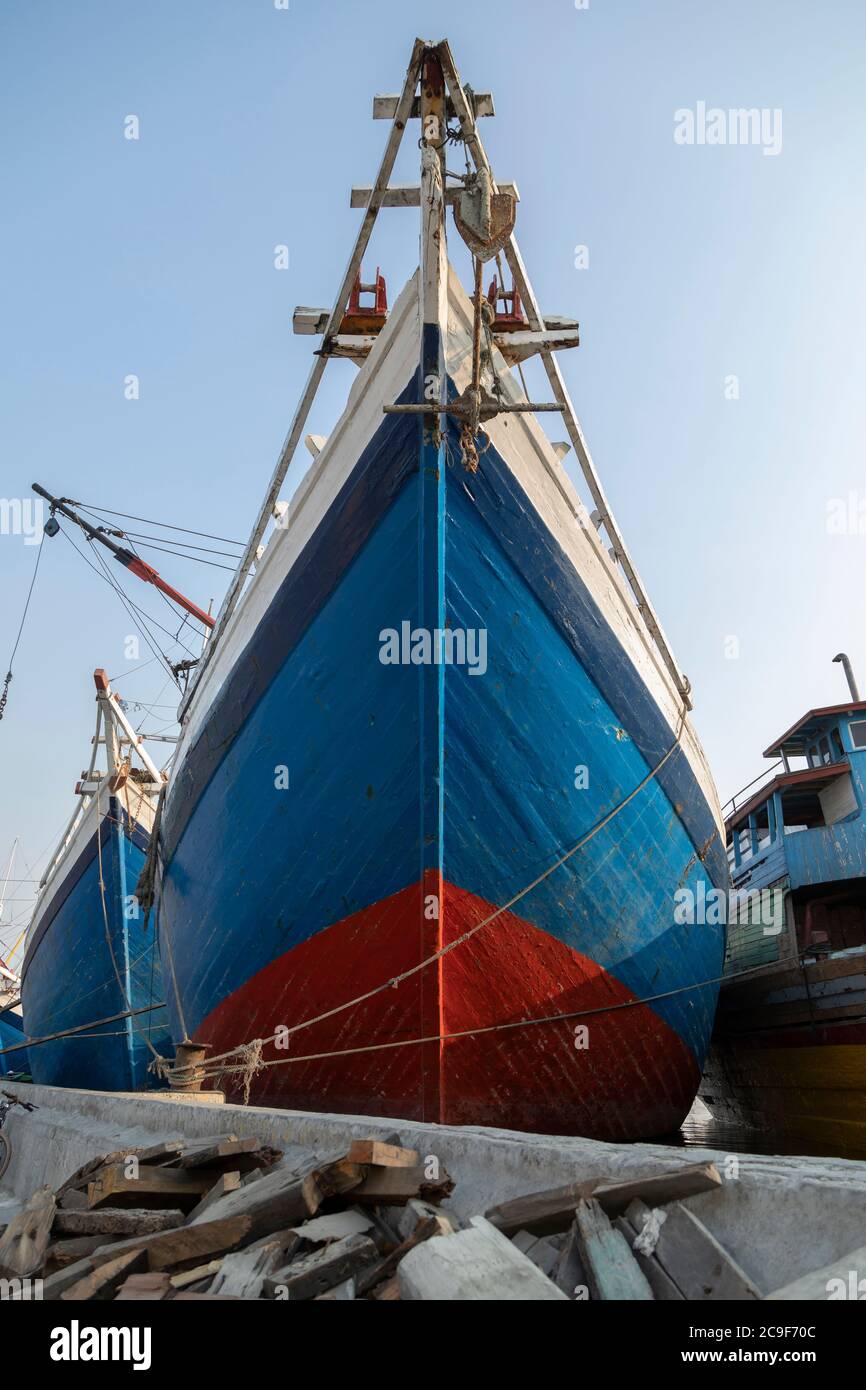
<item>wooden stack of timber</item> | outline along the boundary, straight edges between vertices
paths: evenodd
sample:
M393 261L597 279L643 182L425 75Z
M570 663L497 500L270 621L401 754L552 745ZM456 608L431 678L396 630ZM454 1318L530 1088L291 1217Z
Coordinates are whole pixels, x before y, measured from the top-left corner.
M147 1149L114 1152L85 1164L56 1191L39 1189L0 1236L0 1278L43 1279L42 1298L65 1300L552 1300L753 1300L764 1295L689 1206L690 1198L722 1188L720 1174L712 1163L693 1164L619 1183L603 1176L521 1196L462 1222L441 1207L455 1186L439 1164L402 1145L399 1135L353 1141L346 1152L309 1160L293 1167L273 1148L231 1134L199 1141L172 1140ZM826 1297L825 1270L769 1298Z
M147 1149L117 1151L86 1163L55 1192L45 1187L34 1193L0 1238L0 1277L43 1280L43 1299L82 1300L397 1298L394 1274L403 1256L432 1235L450 1234L455 1226L437 1206L454 1188L446 1172L432 1173L416 1151L402 1147L397 1136L352 1142L347 1152L311 1160L295 1168L281 1161L282 1154L253 1140L230 1134L199 1141L171 1140Z

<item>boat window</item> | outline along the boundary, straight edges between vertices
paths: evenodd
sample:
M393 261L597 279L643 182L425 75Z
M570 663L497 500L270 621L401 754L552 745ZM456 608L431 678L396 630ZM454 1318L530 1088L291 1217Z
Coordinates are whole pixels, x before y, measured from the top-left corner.
M808 762L811 767L816 767L821 765L821 758L817 746L815 745L808 750Z
M831 738L835 761L843 761L845 757L844 747L839 729L835 726L831 732Z
M866 720L852 721L849 725L853 746L856 748L862 748L866 747Z
M831 755L828 737L824 736L819 740L820 762L828 765L831 761Z

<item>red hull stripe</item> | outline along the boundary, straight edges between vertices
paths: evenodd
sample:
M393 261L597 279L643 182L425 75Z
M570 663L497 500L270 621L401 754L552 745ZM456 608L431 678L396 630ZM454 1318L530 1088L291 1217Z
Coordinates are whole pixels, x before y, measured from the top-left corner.
M453 1124L473 1124L612 1139L658 1136L675 1130L688 1112L700 1074L691 1049L646 1004L588 1018L506 1029L440 1042L440 1036L628 1002L635 996L598 964L512 913L505 913L442 959L397 986L292 1036L285 1051L270 1043L265 1049L265 1061L434 1037L435 1041L339 1057L265 1067L252 1081L254 1103L322 1111L376 1115ZM209 1013L195 1035L218 1052L318 1016L412 967L495 910L491 904L439 879L432 871L424 881L331 925L264 967ZM236 1098L240 1083L229 1077L219 1084ZM430 921L431 902L439 898L440 919Z

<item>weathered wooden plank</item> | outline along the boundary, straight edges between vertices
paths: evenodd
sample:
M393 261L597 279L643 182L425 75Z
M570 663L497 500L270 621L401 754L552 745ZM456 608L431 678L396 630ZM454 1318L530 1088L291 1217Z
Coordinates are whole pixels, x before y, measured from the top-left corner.
M137 1272L146 1266L146 1253L142 1250L130 1250L120 1254L115 1258L94 1268L60 1294L61 1301L107 1300L112 1298L119 1287L129 1275Z
M137 1148L113 1151L101 1157L97 1157L89 1160L73 1173L57 1190L58 1203L69 1191L85 1189L93 1178L101 1169L110 1167L114 1164L125 1160L131 1156L139 1157L140 1153L147 1151Z
M506 1235L511 1236L523 1227L538 1236L565 1230L570 1225L579 1200L593 1196L609 1216L622 1215L632 1200L641 1199L653 1206L720 1187L722 1180L714 1163L690 1164L667 1171L621 1182L611 1182L603 1176L524 1195L487 1210L486 1218Z
M302 1300L311 1299L340 1283L378 1260L378 1252L374 1243L367 1236L354 1235L328 1245L306 1256L296 1258L293 1263L278 1270L265 1279L264 1287L269 1297L279 1300Z
M565 1301L566 1295L504 1236L483 1217L475 1217L468 1228L449 1236L435 1236L409 1252L399 1263L397 1275L401 1299L415 1301Z
M566 330L521 331L494 333L494 343L510 365L527 360L530 357L544 351L559 351L580 346L579 328Z
M220 1271L223 1263L223 1256L170 1276L170 1283L172 1288L177 1289L187 1288L188 1286L211 1278Z
M275 1240L252 1248L248 1248L225 1256L209 1291L247 1299L257 1299L261 1297L265 1279L285 1262L281 1240Z
M396 113L399 96L380 94L373 97L373 119L393 119ZM474 94L475 106L475 113L477 118L494 116L495 112L493 97L490 92L478 92ZM420 101L416 96L411 109L411 118L418 118L420 114ZM447 110L449 119L454 115L453 105L449 101Z
M130 1275L124 1282L116 1296L115 1301L160 1301L168 1295L171 1289L170 1275L164 1271L148 1272Z
M173 1205L188 1209L198 1203L202 1195L211 1188L219 1175L202 1171L189 1171L177 1168L141 1166L135 1176L128 1176L126 1163L116 1163L102 1170L87 1187L89 1209L110 1205L116 1207L144 1207Z
M284 1166L251 1183L218 1198L205 1212L191 1216L189 1224L191 1229L203 1220L207 1221L243 1213L250 1218L252 1238L270 1234L274 1229L295 1227L316 1214L323 1197L316 1169L299 1174Z
M433 1218L437 1224L437 1235L452 1235L458 1227L454 1219L434 1204L418 1199L410 1199L400 1211L397 1218L396 1229L401 1240L408 1239L422 1220Z
M236 1191L242 1186L242 1178L239 1171L233 1170L221 1174L195 1207L191 1209L186 1217L186 1223L191 1224L205 1213L222 1197L228 1193ZM252 1170L248 1177L258 1176L258 1170Z
M609 1218L598 1202L591 1198L578 1204L575 1216L581 1259L587 1274L590 1292L594 1299L604 1300L652 1301L652 1291L645 1277L639 1268L628 1243L619 1231L613 1228Z
M722 1180L715 1163L710 1162L687 1165L661 1173L617 1183L603 1182L594 1187L591 1195L610 1217L624 1213L633 1200L641 1200L651 1207L679 1200L722 1187Z
M388 207L419 208L421 204L420 184L396 184L384 191L381 206ZM350 192L350 207L355 209L367 207L371 191L371 185L353 186ZM519 189L515 183L504 182L498 185L499 191L511 195L518 203L520 200ZM444 198L446 205L452 205L456 202L461 190L453 187L447 187L444 191ZM295 329L296 332L309 330Z
M180 1137L176 1137L156 1144L147 1148L134 1151L139 1163L152 1164L158 1164L173 1159L182 1154L189 1141Z
M367 1234L375 1224L373 1218L360 1211L351 1209L346 1211L314 1218L292 1229L305 1241L312 1244L322 1243L342 1239L350 1235Z
M181 1225L185 1219L181 1209L107 1208L79 1211L58 1211L55 1216L53 1230L54 1234L86 1236L92 1235L117 1236L154 1233Z
M382 1141L369 1139L358 1139L351 1142L347 1155L349 1162L387 1167L406 1168L416 1168L419 1163L419 1153L415 1150L393 1145Z
M553 1278L560 1261L560 1251L545 1238L536 1236L526 1231L520 1231L512 1239L512 1243L549 1277Z
M559 1263L553 1277L555 1283L571 1300L575 1299L579 1292L588 1291L588 1281L580 1250L580 1232L575 1218L570 1227L561 1250Z
M56 1208L55 1193L45 1185L32 1194L23 1207L8 1224L0 1240L0 1275L7 1277L25 1278L38 1273L42 1266L48 1245Z
M425 1200L442 1200L450 1194L455 1184L443 1168L440 1177L434 1180L428 1179L423 1162L412 1168L369 1168L361 1183L352 1189L352 1202L364 1205L403 1205L410 1199L419 1197Z
M145 1249L148 1258L147 1267L152 1271L192 1267L208 1258L228 1253L246 1243L249 1237L251 1224L249 1215L240 1214L229 1217L149 1235L135 1236L125 1241L106 1245L96 1250L90 1258L95 1267L130 1249Z
M686 1300L725 1300L744 1301L761 1298L760 1291L701 1221L679 1203L674 1203L659 1211L660 1225L653 1253L661 1266L681 1291ZM627 1216L631 1225L642 1232L651 1213L644 1203L636 1201L628 1209Z
M45 1256L45 1265L57 1269L62 1268L79 1260L91 1254L105 1242L102 1233L93 1235L81 1235L61 1240L54 1241L48 1246Z
M362 1297L381 1283L393 1277L402 1259L413 1249L428 1239L437 1234L437 1223L435 1218L425 1218L417 1226L414 1232L401 1244L382 1260L370 1268L355 1276L355 1291L357 1297Z
M264 1152L258 1139L231 1137L184 1153L179 1159L179 1168L186 1170L206 1168L216 1172L232 1170L242 1172L246 1169L270 1166L282 1156L279 1150L268 1149Z
M649 1284L656 1301L683 1301L683 1295L673 1280L660 1264L654 1255L648 1256L634 1248L634 1241L639 1232L630 1223L625 1216L616 1217L613 1224L621 1233L629 1245L641 1271Z

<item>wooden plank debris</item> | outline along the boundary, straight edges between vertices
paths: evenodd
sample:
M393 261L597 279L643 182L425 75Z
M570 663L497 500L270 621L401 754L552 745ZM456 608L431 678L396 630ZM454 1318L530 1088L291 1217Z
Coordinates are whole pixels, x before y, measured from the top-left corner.
M58 1211L55 1216L53 1234L87 1236L91 1235L120 1236L155 1233L184 1224L184 1214L179 1208L153 1209L103 1207L94 1210L74 1211Z
M701 1221L684 1206L677 1202L664 1207L653 1254L663 1269L681 1291L686 1300L732 1300L743 1301L760 1298L760 1291ZM651 1213L644 1203L635 1200L626 1213L631 1224L642 1233Z
M129 1250L94 1268L60 1294L60 1298L65 1301L107 1300L112 1298L128 1275L135 1273L146 1267L146 1253L142 1250Z
M235 1216L242 1213L250 1218L252 1238L268 1234L277 1228L289 1228L298 1225L316 1213L323 1199L323 1187L317 1175L321 1169L300 1173L285 1167L279 1168L255 1182L220 1197L207 1211L191 1218L189 1225L192 1229L203 1220Z
M393 120L396 113L399 99L397 95L387 95L381 94L373 97L373 118ZM475 114L477 118L494 116L495 112L493 97L490 92L478 92L474 94ZM411 113L412 118L418 118L420 114L420 100L416 97L413 102ZM448 119L452 119L455 113L450 100L446 107Z
M165 1271L140 1273L131 1275L124 1282L116 1296L116 1301L158 1301L167 1297L171 1290L170 1275Z
M217 1202L219 1198L240 1188L243 1180L240 1172L235 1170L222 1173L216 1180L213 1185L204 1195L199 1203L189 1211L186 1217L187 1224L192 1224L195 1219L200 1217ZM253 1170L247 1176L251 1178L258 1175L258 1170Z
M381 1261L371 1268L356 1276L355 1283L357 1296L363 1296L381 1283L393 1277L401 1261L411 1250L437 1234L437 1223L435 1218L425 1218L416 1227L415 1232Z
M650 1286L656 1301L682 1301L684 1296L674 1281L661 1266L654 1254L647 1256L633 1245L639 1230L632 1226L625 1216L615 1217L613 1224L627 1241L641 1270Z
M715 1165L711 1163L683 1165L679 1168L622 1182L612 1182L600 1177L527 1194L491 1208L485 1213L491 1223L509 1237L523 1228L537 1235L551 1234L569 1228L579 1201L592 1196L609 1216L621 1215L633 1200L638 1199L656 1205L691 1196L701 1192L720 1188L722 1180Z
M347 1155L348 1162L394 1168L416 1168L420 1162L418 1151L371 1139L358 1139L351 1142Z
M295 1234L311 1244L319 1244L341 1239L351 1235L368 1233L375 1224L373 1217L357 1210L349 1210L315 1218L293 1228Z
M285 1263L283 1247L278 1239L254 1248L248 1248L225 1256L222 1260L217 1274L209 1291L246 1299L256 1299L261 1297L265 1279Z
M100 1234L92 1235L76 1236L66 1239L54 1241L48 1246L45 1256L45 1264L47 1268L53 1271L75 1262L92 1253L104 1243L104 1236Z
M0 1277L26 1278L35 1275L41 1269L49 1243L51 1230L56 1208L56 1199L51 1189L45 1186L33 1193L8 1224L0 1240Z
M613 1228L609 1218L598 1202L591 1198L579 1203L575 1216L582 1263L586 1271L591 1295L595 1299L614 1300L652 1301L653 1293L635 1258L628 1242L619 1231Z
M571 1299L584 1296L584 1291L588 1294L589 1285L581 1254L579 1228L575 1217L566 1236L560 1254L559 1262L553 1278L558 1287Z
M251 1229L250 1216L239 1214L233 1216L153 1234L133 1237L128 1240L101 1247L90 1257L94 1265L98 1265L129 1249L144 1249L147 1254L147 1267L152 1270L189 1268L210 1258L227 1253L247 1243Z
M449 1196L455 1185L443 1168L440 1177L431 1180L427 1177L424 1163L420 1163L413 1167L388 1168L372 1167L368 1169L364 1178L352 1191L352 1202L364 1205L369 1204L386 1206L403 1205L410 1199L419 1197L428 1201L439 1201Z
M537 1301L566 1300L566 1295L485 1218L475 1217L468 1228L446 1237L433 1237L409 1252L400 1262L397 1273L400 1296L403 1300Z
M209 1278L214 1275L221 1269L223 1262L221 1257L170 1276L170 1284L172 1288L177 1289L186 1288L190 1285Z
M136 1176L129 1176L126 1163L120 1162L102 1169L88 1185L87 1191L89 1207L93 1209L104 1205L138 1207L163 1206L170 1205L188 1209L197 1204L219 1175L212 1173L146 1165L140 1167Z
M396 1230L401 1240L406 1240L412 1235L420 1222L432 1217L437 1223L437 1234L444 1235L453 1234L457 1228L454 1219L435 1205L420 1199L411 1198L401 1210L397 1219Z
M420 184L398 184L390 187L384 192L381 206L391 208L419 208L421 200ZM350 208L357 209L367 207L371 192L371 185L353 186L350 192ZM516 202L520 201L519 189L515 183L503 182L498 185L499 191L510 195ZM444 202L449 206L455 204L462 190L452 186L445 189Z
M337 1285L378 1260L378 1252L373 1241L363 1235L354 1235L327 1245L321 1249L295 1259L291 1264L276 1271L265 1280L265 1288L270 1298L292 1301L311 1299Z

